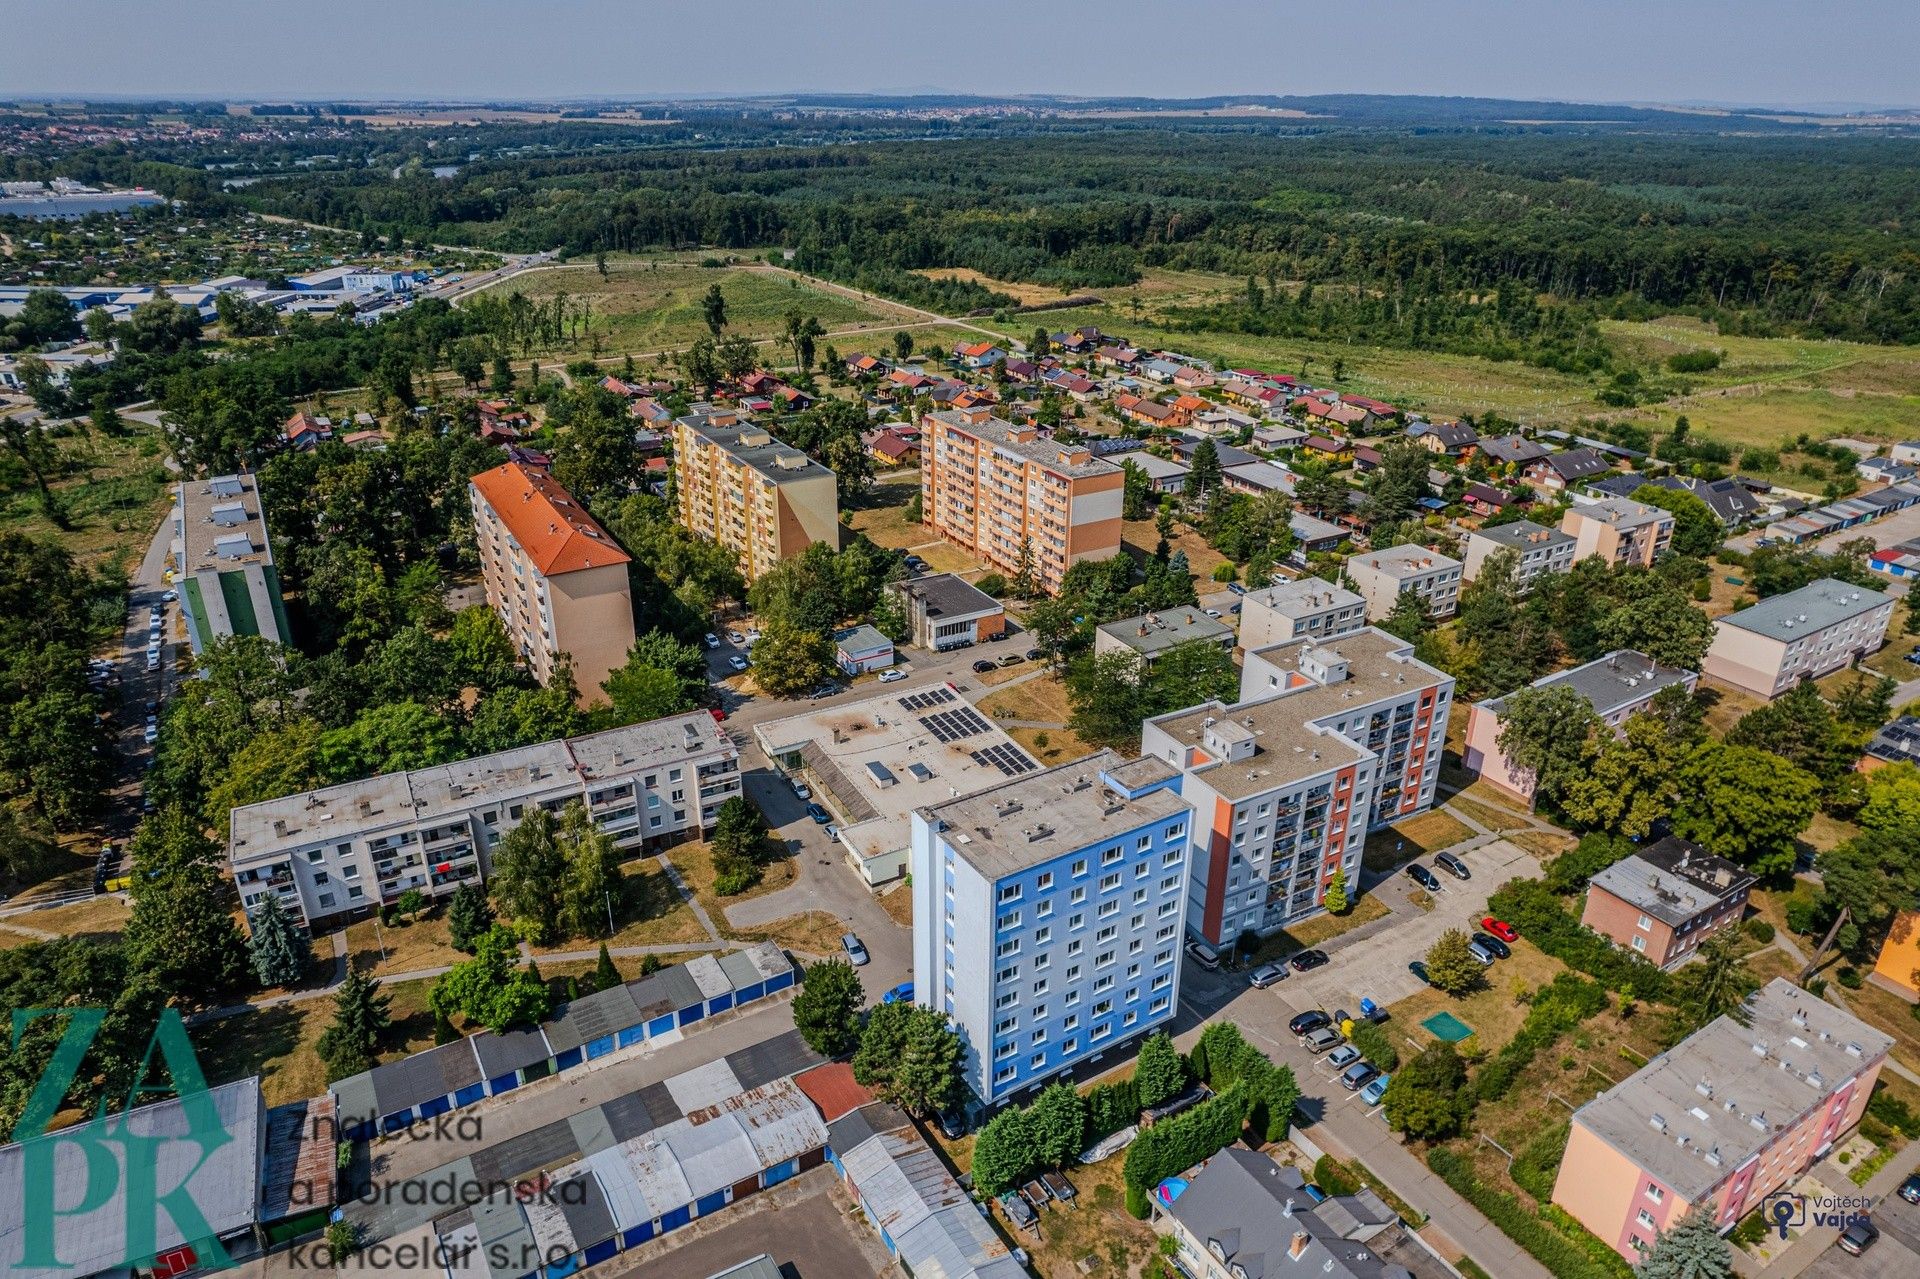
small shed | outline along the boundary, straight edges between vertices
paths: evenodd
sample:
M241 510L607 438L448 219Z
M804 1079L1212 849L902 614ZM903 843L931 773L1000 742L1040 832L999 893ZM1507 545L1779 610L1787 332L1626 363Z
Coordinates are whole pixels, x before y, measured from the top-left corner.
M850 676L887 668L895 663L894 642L870 625L862 624L835 632L836 660L841 669Z

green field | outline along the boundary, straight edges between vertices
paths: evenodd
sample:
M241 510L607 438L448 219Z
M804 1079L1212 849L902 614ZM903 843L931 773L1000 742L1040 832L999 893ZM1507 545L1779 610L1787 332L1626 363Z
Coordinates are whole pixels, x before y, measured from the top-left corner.
M591 303L590 331L599 337L602 354L646 354L683 347L708 334L701 301L710 286L719 283L727 301L728 332L761 339L782 333L788 311L794 308L817 318L828 332L858 326L891 324L912 316L883 301L864 301L811 285L783 272L751 267L705 268L678 258L610 258L605 279L592 264L537 269L510 279L491 291L507 294L517 291L542 304L565 292L572 305ZM591 339L585 335L571 345L582 352L591 349Z
M69 432L56 439L61 461L52 486L64 506L67 527L57 527L44 513L35 486L10 456L0 463L0 529L56 540L84 564L120 560L134 563L145 551L171 500L170 475L161 463L165 441L156 429L126 418L128 434L116 437Z

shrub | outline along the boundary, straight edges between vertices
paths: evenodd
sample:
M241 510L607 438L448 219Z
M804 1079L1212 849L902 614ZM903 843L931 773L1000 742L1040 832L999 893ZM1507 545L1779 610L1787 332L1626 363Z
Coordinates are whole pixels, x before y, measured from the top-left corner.
M1691 588L1691 594L1694 601L1705 602L1711 599L1711 583L1706 577L1695 580Z
M1562 1122L1540 1132L1516 1153L1511 1171L1514 1182L1541 1203L1550 1202L1557 1173L1569 1137L1570 1123Z
M760 872L757 866L747 864L730 866L716 875L714 882L714 890L717 896L730 896L742 893L753 887L760 880Z
M1920 1120L1904 1102L1888 1093L1883 1086L1876 1086L1866 1108L1866 1113L1887 1126L1900 1131L1909 1137L1920 1136Z
M1794 933L1802 935L1811 935L1817 929L1817 914L1815 904L1809 899L1796 897L1788 901L1785 910L1785 921L1789 930Z
M1211 575L1213 582L1228 583L1235 581L1237 577L1235 566L1229 562L1223 562L1213 570Z
M1313 1182L1331 1196L1346 1196L1356 1194L1361 1187L1359 1179L1351 1174L1345 1167L1328 1155L1323 1155L1313 1164Z
M1383 1071L1390 1073L1399 1067L1399 1055L1390 1035L1378 1025L1369 1021L1355 1022L1350 1041L1366 1060Z
M1140 1109L1137 1087L1132 1078L1111 1084L1101 1084L1090 1090L1086 1099L1086 1126L1084 1136L1085 1145L1090 1146L1137 1121Z
M1758 1243L1767 1236L1771 1228L1758 1209L1743 1217L1729 1236L1730 1241L1737 1246L1750 1246Z
M1248 1112L1246 1093L1236 1085L1197 1107L1143 1130L1128 1149L1124 1169L1127 1209L1135 1218L1144 1219L1149 1211L1148 1193L1161 1181L1207 1158L1238 1139Z
M1512 1195L1484 1185L1475 1177L1467 1160L1444 1148L1434 1148L1426 1157L1430 1168L1512 1240L1542 1264L1559 1279L1631 1279L1631 1271L1626 1262L1608 1248L1604 1259L1556 1228L1542 1214L1530 1211Z
M1606 1008L1606 992L1598 984L1568 973L1557 974L1553 982L1536 992L1527 1018L1515 1036L1481 1067L1474 1080L1475 1093L1481 1100L1493 1100L1505 1095L1517 1077L1535 1057L1567 1031Z
M1841 985L1850 990L1859 990L1864 983L1864 977L1857 968L1851 965L1843 965L1838 970L1836 976Z
M1543 951L1599 981L1604 986L1646 1001L1668 1002L1671 984L1668 975L1641 957L1616 949L1605 939L1580 924L1546 885L1537 880L1525 879L1510 882L1490 896L1489 912L1513 924L1519 931Z
M1702 349L1677 353L1668 357L1667 364L1669 370L1678 373L1698 373L1710 371L1719 367L1722 361L1721 352L1709 349Z
M1772 943L1776 935L1776 931L1773 925L1765 919L1756 916L1745 921L1742 927L1749 937L1763 945Z
M983 593L996 598L1003 596L1007 589L1006 579L1000 573L990 573L985 575L973 585Z

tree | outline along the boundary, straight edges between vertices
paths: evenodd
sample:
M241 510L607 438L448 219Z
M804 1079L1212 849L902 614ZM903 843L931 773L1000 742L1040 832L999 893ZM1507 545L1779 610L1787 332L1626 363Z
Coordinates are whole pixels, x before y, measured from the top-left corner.
M535 807L503 838L492 854L493 874L490 883L493 898L534 944L546 944L558 936L561 910L559 886L567 871L566 860L557 838L558 822L547 809Z
M1435 627L1423 600L1417 592L1411 589L1403 589L1398 595L1390 612L1379 624L1380 629L1407 642L1415 642Z
M623 983L623 979L611 956L607 942L602 942L599 948L597 964L593 979L593 987L595 991L608 990Z
M1129 457L1121 462L1123 473L1123 518L1129 520L1142 520L1147 519L1154 504L1153 481L1146 471Z
M1595 832L1583 836L1574 848L1556 857L1547 864L1545 882L1553 892L1565 895L1581 891L1593 876L1632 854L1636 847L1632 840L1620 835Z
M1344 479L1325 464L1319 463L1302 464L1295 486L1294 500L1299 507L1322 518L1334 518L1348 513L1350 488Z
M1031 1127L1039 1163L1056 1168L1064 1166L1080 1152L1085 1128L1086 1110L1084 1099L1071 1083L1060 1079L1044 1088L1030 1110Z
M1920 907L1920 829L1908 824L1888 829L1868 829L1821 855L1819 865L1821 885L1817 917L1825 927L1845 913L1847 921L1836 937L1843 951L1857 960L1870 961L1902 916Z
M1390 1073L1399 1067L1399 1053L1393 1042L1393 1037L1379 1025L1365 1019L1352 1023L1352 1029L1348 1036L1350 1042L1364 1059L1382 1071Z
M1485 981L1485 969L1469 951L1469 937L1461 929L1448 929L1436 940L1425 955L1429 981L1443 992L1456 996L1464 994L1480 986Z
M587 719L579 710L570 674L556 673L546 686L529 688L514 686L498 689L482 698L470 712L465 734L466 747L469 754L487 754L576 735L585 730ZM618 718L619 712L602 707L603 713Z
M1204 503L1208 495L1220 487L1222 480L1217 448L1211 438L1203 438L1195 448L1189 463L1189 471L1185 481L1185 495L1197 503Z
M918 1117L946 1109L958 1088L962 1047L957 1033L949 1026L943 1013L903 1001L876 1007L870 1013L852 1064L856 1081L875 1090L878 1095Z
M1384 1113L1390 1128L1419 1140L1438 1141L1454 1135L1463 1129L1472 1110L1472 1093L1466 1086L1466 1067L1452 1044L1440 1040L1421 1051L1414 1059L1393 1074L1383 1098Z
M1811 774L1776 756L1754 748L1707 743L1697 747L1679 771L1679 805L1674 817L1675 832L1706 847L1712 852L1745 865L1764 878L1787 874L1793 865L1795 837L1808 826L1817 807L1818 782Z
M437 980L429 993L429 1005L437 1015L449 1018L455 1012L498 1033L513 1025L535 1021L549 1011L549 993L535 971L517 969L518 941L511 929L497 924L476 940L474 957L455 966Z
M728 322L726 299L719 284L715 283L710 286L702 301L702 314L704 322L714 338L718 339Z
M1672 733L1668 724L1656 716L1642 713L1629 716L1618 735L1603 731L1588 739L1584 753L1585 767L1566 778L1561 799L1562 814L1577 828L1612 831L1635 838L1648 834L1654 823L1670 813L1675 797L1674 778L1692 743Z
M634 438L633 422L620 400L596 386L573 392L570 402L549 405L548 424L560 423L565 408L564 423L556 432L551 469L554 479L593 510L607 510L640 486L645 476L645 461Z
M776 697L791 697L813 688L830 678L836 668L833 647L825 635L779 622L768 622L753 650L754 680L762 689Z
M1151 1109L1179 1095L1186 1087L1185 1071L1170 1038L1163 1032L1156 1032L1143 1039L1135 1064L1134 1078L1141 1107Z
M375 706L359 715L351 725L321 734L314 752L319 774L328 781L341 782L375 774L414 770L455 760L462 754L455 724L426 707L410 701Z
M1747 971L1738 947L1737 932L1725 931L1711 937L1697 948L1697 962L1683 968L1674 981L1675 1014L1684 1035L1697 1031L1719 1017L1726 1016L1745 1026L1751 1019L1743 1001L1760 985L1759 979Z
M566 869L559 887L559 927L561 936L582 937L594 934L604 921L611 931L611 898L621 884L617 850L612 835L599 829L583 803L576 799L563 809L555 840Z
M485 888L476 881L459 885L449 902L448 912L450 943L456 949L469 954L474 952L478 939L490 930L495 922L492 908Z
M1773 702L1746 713L1726 734L1727 745L1753 748L1777 756L1806 771L1828 786L1850 771L1860 756L1860 738L1837 722L1834 712L1813 683L1799 683Z
M1731 1247L1722 1236L1711 1211L1693 1208L1669 1229L1661 1233L1634 1271L1635 1279L1731 1279L1735 1272Z
M179 1000L197 1000L242 986L250 966L246 940L232 917L232 887L210 866L193 866L142 887L124 930L127 959L134 970L152 974L165 990Z
M706 662L699 648L680 642L665 632L654 630L640 635L629 650L626 664L610 672L602 686L609 698L616 723L636 723L693 710L706 687Z
M1664 665L1697 670L1715 634L1713 622L1678 589L1643 569L1634 569L1623 575L1624 581L1647 584L1627 587L1627 596L1600 615L1595 627L1597 639L1607 649L1635 649Z
M1211 641L1197 639L1182 642L1164 651L1144 673L1140 709L1142 716L1156 715L1196 705L1214 699L1235 700L1239 679L1230 654Z
M1718 551L1724 539L1725 529L1720 520L1702 499L1685 489L1669 488L1651 484L1642 484L1631 495L1633 500L1668 511L1674 516L1674 528L1670 543L1672 553L1697 559L1708 559Z
M991 1119L978 1133L973 1151L971 1169L975 1190L981 1194L991 1197L1016 1186L1041 1163L1040 1146L1033 1119L1027 1110L1017 1106L1010 1106Z
M383 993L379 981L349 967L348 973L335 995L335 1017L316 1043L316 1052L328 1066L328 1083L370 1070L376 1063L379 1043L389 1028L391 997Z
M1084 655L1069 664L1064 681L1070 707L1070 728L1085 741L1097 746L1129 746L1138 742L1143 717L1144 668L1137 656L1130 651L1117 650L1105 653Z
M1602 725L1591 704L1574 689L1561 685L1544 688L1524 688L1507 695L1496 741L1502 755L1514 769L1532 775L1535 799L1557 803L1568 784L1585 764L1587 742Z
M1336 915L1344 914L1350 907L1344 867L1337 867L1329 881L1321 903L1329 913Z
M293 987L305 978L311 962L311 947L291 914L285 910L277 893L269 890L250 919L251 934L249 946L254 972L261 986Z
M1017 598L1023 601L1030 599L1037 593L1038 588L1035 577L1034 556L1031 538L1023 536L1020 542L1015 570L1009 584L1010 591Z
M792 1012L796 1028L810 1048L826 1057L837 1058L847 1054L860 1044L860 1017L865 1005L865 995L855 969L844 960L834 959L819 962L806 967L803 985L792 1001Z
M913 354L914 346L914 336L906 330L897 330L892 336L892 347L897 360L904 361Z

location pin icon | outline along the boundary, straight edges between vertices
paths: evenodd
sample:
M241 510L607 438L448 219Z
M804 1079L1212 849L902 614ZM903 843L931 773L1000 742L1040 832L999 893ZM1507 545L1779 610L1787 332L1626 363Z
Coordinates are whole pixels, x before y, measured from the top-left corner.
M1784 1240L1788 1238L1788 1224L1795 1215L1795 1204L1790 1200L1783 1197L1774 1201L1770 1210L1779 1231L1780 1238Z

